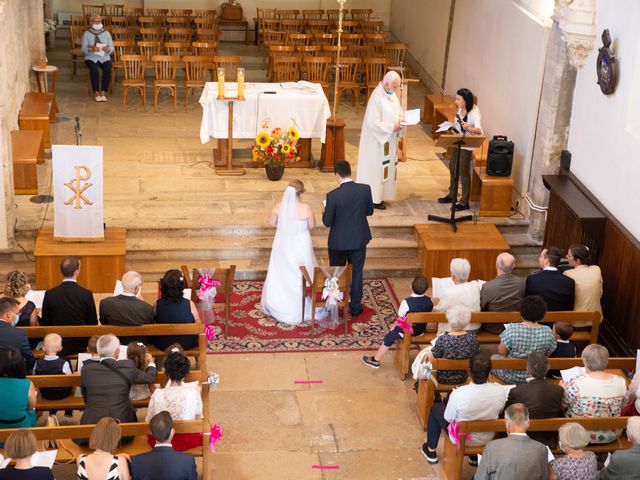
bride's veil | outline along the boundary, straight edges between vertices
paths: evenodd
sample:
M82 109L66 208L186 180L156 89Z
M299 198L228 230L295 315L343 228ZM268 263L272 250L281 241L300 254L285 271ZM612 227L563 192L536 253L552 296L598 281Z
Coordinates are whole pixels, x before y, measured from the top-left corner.
M283 243L293 238L292 232L294 233L296 227L295 223L297 219L297 208L298 202L295 188L288 186L285 190L281 201L280 206L275 237L275 241L279 243Z

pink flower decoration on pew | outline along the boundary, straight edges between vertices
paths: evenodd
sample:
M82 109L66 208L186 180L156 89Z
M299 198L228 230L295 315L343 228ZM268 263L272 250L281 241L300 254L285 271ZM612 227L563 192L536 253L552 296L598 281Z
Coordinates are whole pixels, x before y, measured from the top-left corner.
M205 293L212 288L222 285L219 281L212 279L211 275L207 273L199 278L198 280L200 284L200 293L203 297Z
M210 432L209 446L212 453L215 453L215 443L222 438L223 434L221 427L216 423L212 425Z
M447 429L450 436L455 442L457 451L460 449L460 441L459 443L460 435L460 426L458 422L454 421L448 424ZM471 440L471 436L468 432L465 436L465 441Z
M411 323L408 322L406 316L402 316L398 318L396 323L398 327L400 327L403 331L404 332L410 332L413 336L414 332L414 331Z
M214 329L213 325L209 324L205 325L205 335L208 342L216 338L215 327Z

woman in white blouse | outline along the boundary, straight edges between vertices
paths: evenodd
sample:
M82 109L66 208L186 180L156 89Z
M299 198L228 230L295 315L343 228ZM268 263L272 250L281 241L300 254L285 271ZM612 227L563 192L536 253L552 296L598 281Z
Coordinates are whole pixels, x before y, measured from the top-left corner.
M465 134L478 135L484 134L481 127L481 115L477 105L474 105L474 95L468 88L462 88L457 91L455 98L455 103L458 108L456 119ZM465 210L469 208L469 204L471 173L472 148L466 147L462 147L460 153L459 166L460 172L459 176L462 187L462 195L459 202L455 205L456 210ZM457 198L456 184L454 184L456 160L454 156L449 162L450 178L450 184L449 191L447 195L438 199L438 202L443 204L455 202Z

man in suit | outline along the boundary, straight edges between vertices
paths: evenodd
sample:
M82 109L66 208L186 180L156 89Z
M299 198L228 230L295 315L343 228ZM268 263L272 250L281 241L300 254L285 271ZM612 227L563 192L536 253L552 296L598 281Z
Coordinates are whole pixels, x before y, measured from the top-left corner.
M526 280L526 284L525 295L539 295L543 297L547 304L547 311L570 311L574 309L575 287L575 281L559 271L557 267L562 257L562 253L559 248L551 246L547 249L542 250L539 257L540 272L534 273L528 276Z
M608 466L600 472L600 480L640 480L640 441L640 417L634 416L628 419L626 428L628 440L633 444L629 449L623 450L616 450L611 456Z
M512 273L515 267L515 258L507 252L503 252L497 256L496 263L497 277L491 280L482 285L480 300L481 311L498 312L506 312L519 311L521 302L524 296L525 288L525 280L521 277L516 276ZM498 335L504 330L503 324L489 323L482 326L483 330Z
M564 389L560 385L548 383L545 378L549 370L549 362L547 356L541 352L535 352L528 355L527 368L529 376L526 383L522 383L511 389L507 399L506 406L518 403L525 404L529 413L529 418L538 419L564 417L563 402ZM556 446L557 432L531 432L529 437L552 448Z
M60 269L64 279L60 285L46 291L43 299L41 325L48 326L63 325L67 326L88 325L98 325L96 308L92 292L78 285L77 280L80 270L80 260L72 255L63 258ZM85 351L88 338L64 338L62 356L74 354Z
M33 357L29 341L24 331L14 326L17 322L19 314L19 301L11 297L2 297L0 300L0 348L8 347L12 347L20 351L25 359L27 370L31 371L35 362Z
M192 455L175 451L172 446L171 441L176 431L172 428L172 418L168 411L162 411L154 416L149 422L149 426L156 443L152 451L134 456L131 466L132 477L137 480L197 480L197 471L195 461Z
M120 340L112 334L105 334L98 339L96 347L100 358L96 360L89 359L84 362L81 372L81 390L86 406L80 421L81 424L93 424L105 416L115 418L122 422L137 422L137 417L129 396L131 384L149 384L155 382L157 370L150 354L147 354L147 365L144 371L138 370L131 360L116 360L120 353Z
M352 278L350 296L350 312L352 317L356 317L362 313L363 270L366 254L366 246L372 237L366 216L373 215L373 202L369 185L355 183L351 178L351 168L349 162L345 160L339 160L334 165L334 170L339 186L327 194L325 206L323 212L323 224L330 228L328 242L330 266L339 266L352 263Z
M528 437L526 432L529 424L529 415L526 407L521 402L509 406L505 411L506 428L508 437L491 441L485 445L480 463L474 477L475 480L511 480L516 479L539 480L546 480L548 476L547 448L542 444Z

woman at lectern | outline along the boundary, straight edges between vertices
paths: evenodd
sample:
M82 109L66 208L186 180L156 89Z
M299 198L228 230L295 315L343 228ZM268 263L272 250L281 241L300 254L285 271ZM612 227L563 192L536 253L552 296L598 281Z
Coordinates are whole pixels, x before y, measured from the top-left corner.
M480 111L474 103L474 95L468 88L462 88L457 91L455 98L455 103L458 109L456 116L456 121L460 126L463 133L473 135L482 135L483 133L481 126L481 116ZM456 203L455 209L460 211L469 209L469 203L471 176L471 161L473 148L465 147L461 148L459 165L460 173L459 177L462 188L462 194L459 203ZM457 201L457 195L456 186L454 183L456 163L455 155L450 160L449 164L450 176L450 184L448 194L438 199L438 203L445 204Z

